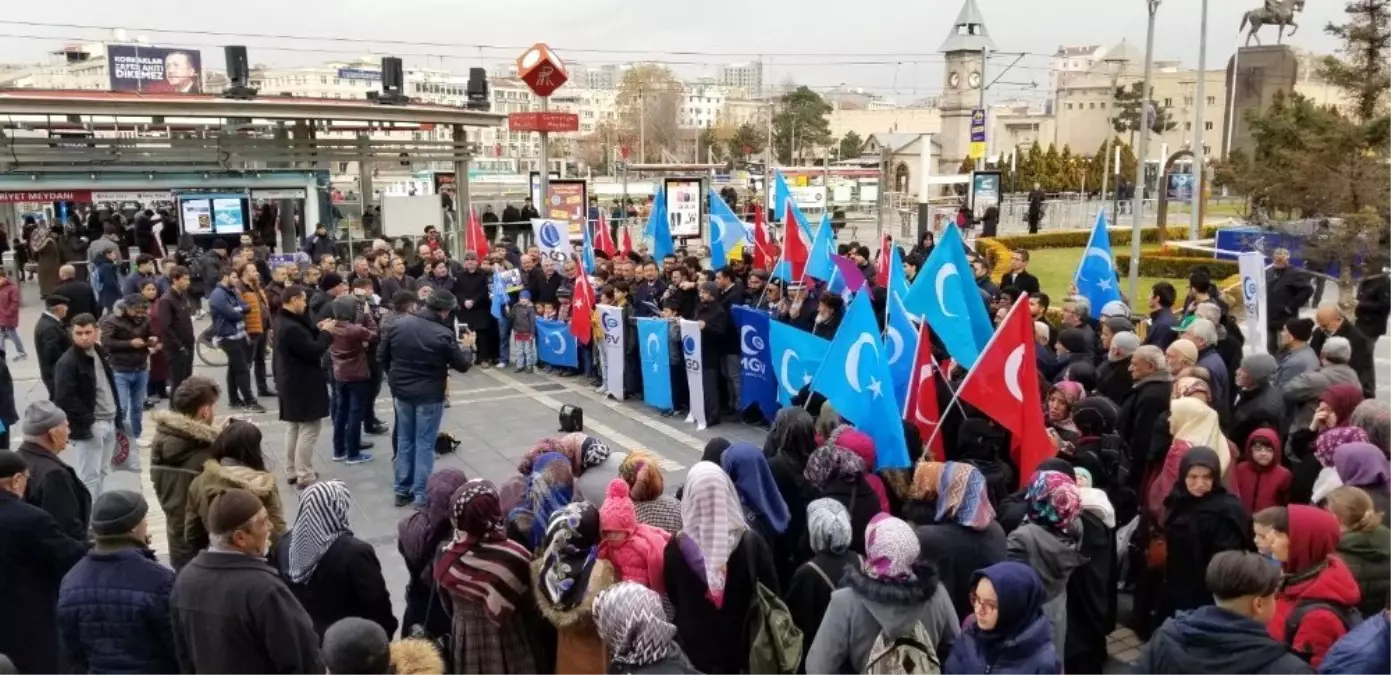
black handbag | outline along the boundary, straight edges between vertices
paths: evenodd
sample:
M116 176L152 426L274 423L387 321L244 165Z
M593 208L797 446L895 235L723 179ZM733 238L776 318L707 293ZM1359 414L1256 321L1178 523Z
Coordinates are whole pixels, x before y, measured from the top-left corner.
M444 600L439 597L439 587L437 582L432 581L430 597L428 601L425 616L421 623L411 625L402 632L405 637L424 640L431 643L439 653L445 665L445 672L450 673L454 672L452 634L449 630L440 635L432 635L428 629L430 615L438 599L440 605L448 616L448 610L444 605ZM452 615L449 622L452 628Z
M583 431L583 411L581 407L568 405L562 405L559 414L559 422L560 432L565 433L573 433Z

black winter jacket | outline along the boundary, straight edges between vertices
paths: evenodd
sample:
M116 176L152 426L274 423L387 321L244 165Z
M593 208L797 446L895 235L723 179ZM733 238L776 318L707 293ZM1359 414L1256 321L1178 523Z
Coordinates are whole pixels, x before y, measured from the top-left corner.
M77 279L70 279L56 286L50 294L55 295L60 295L69 299L68 310L66 316L70 319L81 314L89 314L96 318L100 316L101 312L94 290L90 283Z
M45 673L66 672L60 665L60 644L57 615L58 590L63 577L71 567L81 559L86 549L85 544L64 534L49 514L6 491L0 491L0 605L5 608L0 614L0 653L9 658L19 673Z
M1388 317L1391 313L1391 277L1384 274L1364 279L1357 287L1357 303L1355 313L1355 325L1368 338L1373 341L1385 334L1387 327Z
M445 396L445 386L448 368L467 373L474 360L474 350L461 348L452 328L446 325L436 312L425 310L414 315L401 317L393 323L381 341L378 350L378 358L382 371L388 374L388 382L393 396L413 404L443 403Z
M70 427L72 440L84 440L92 438L92 428L95 418L97 372L91 356L74 345L58 362L55 368L55 390L51 401L66 413ZM96 351L109 386L116 412L114 422L120 428L124 418L109 358L101 346L95 346Z
M189 304L188 295L178 293L171 288L158 299L157 315L159 323L159 334L164 345L164 351L172 356L194 348L195 338Z
M678 641L696 669L703 673L740 673L748 670L750 636L746 629L746 618L756 593L756 583L761 583L776 594L780 592L770 547L754 531L746 530L726 564L727 574L722 605L716 607L707 597L708 587L704 574L695 572L682 550L683 534L672 537L664 550L664 577L667 595L674 607Z
M1276 330L1283 326L1286 321L1297 316L1299 308L1307 304L1313 293L1309 275L1303 270L1289 266L1282 270L1272 267L1266 271L1267 312L1267 327Z
M284 534L272 549L270 557L279 570L282 578L309 615L320 638L329 627L342 618L361 617L378 623L390 638L395 632L399 623L392 613L391 600L376 553L371 545L349 534L340 537L330 545L307 580L301 583L289 581L289 556L295 531Z
M54 379L53 370L60 358L72 346L70 335L64 323L45 313L38 318L34 332L34 342L42 381L51 397L54 390Z
M76 541L88 542L92 499L89 490L77 475L74 469L59 459L57 455L31 441L24 441L17 450L28 465L30 474L24 497L26 502L43 510L53 517L62 532Z
M123 310L107 314L100 322L101 344L108 352L112 369L117 372L135 372L149 369L149 339L152 330L148 317L135 318ZM143 347L135 347L130 343L138 338L146 343Z
M946 589L958 616L965 617L973 613L970 597L974 590L971 581L976 571L1007 559L1005 531L998 522L993 522L984 530L979 531L951 522L915 527L920 545L920 560L932 563L937 570L941 585Z
M76 564L63 580L59 593L58 612L62 639L72 672L109 673L171 673L179 671L173 645L173 632L169 604L175 573L159 563L154 553L143 545L131 541L111 546L101 546Z
M331 345L332 335L319 330L307 310L299 314L283 310L275 318L276 349L274 355L274 369L277 388L280 394L280 419L289 422L313 422L329 416L329 403L327 391L327 376L322 362Z
M1270 384L1261 384L1256 389L1238 391L1232 414L1232 425L1228 438L1240 448L1244 448L1250 433L1262 427L1280 430L1284 426L1285 406L1281 391Z

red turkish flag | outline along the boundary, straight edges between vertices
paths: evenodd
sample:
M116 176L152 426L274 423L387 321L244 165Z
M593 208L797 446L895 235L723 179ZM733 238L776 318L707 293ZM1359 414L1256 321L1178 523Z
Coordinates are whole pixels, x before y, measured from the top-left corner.
M622 232L621 241L620 253L625 256L632 252L632 243L628 228L625 227Z
M809 255L809 244L803 241L799 226L792 209L794 208L792 200L788 198L784 222L784 235L783 258L789 265L791 269L791 279L798 281L802 280Z
M489 253L487 238L475 209L471 205L466 233L466 250L476 253L481 258L487 257Z
M578 270L573 292L569 330L582 344L588 344L592 338L592 313L595 302L594 290L587 276L582 270Z
M1044 425L1035 350L1033 323L1028 308L1028 294L1022 294L980 355L975 365L967 374L958 391L958 396L1009 430L1013 437L1013 449L1020 471L1020 486L1028 483L1039 462L1057 453Z
M891 238L889 234L885 233L881 240L881 246L877 263L875 285L881 288L887 288L889 283L890 267L892 257L890 249L891 243Z
M936 383L940 369L932 353L930 330L925 322L920 327L913 368L914 377L910 385L904 413L904 419L911 422L918 428L921 438L928 443L932 455L937 462L945 461L943 440L937 428L941 420L941 410L938 403Z
M611 259L615 256L617 250L611 235L607 220L601 208L596 227L597 230L594 245L596 249L602 251Z
M765 210L762 205L758 205L754 212L754 263L756 268L767 270L774 262L775 257L772 253L770 240L765 225Z

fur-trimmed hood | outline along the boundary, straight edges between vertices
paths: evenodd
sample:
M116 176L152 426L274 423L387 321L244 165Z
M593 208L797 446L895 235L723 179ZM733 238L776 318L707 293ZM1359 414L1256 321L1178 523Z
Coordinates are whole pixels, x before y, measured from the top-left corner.
M390 647L390 662L394 673L398 675L444 675L445 665L443 659L434 645L427 640L416 638L404 638L391 642Z
M151 445L152 457L152 464L159 466L185 466L198 452L205 452L221 432L221 428L181 414L166 410L154 410L149 415L155 425L155 435Z
M848 566L841 582L843 588L850 588L884 629L896 634L902 632L925 611L940 585L934 565L919 561L912 567L917 578L908 580L880 579L868 576L859 564Z
M532 591L539 610L546 620L558 629L565 629L587 625L592 625L592 611L594 602L600 592L618 581L614 567L606 560L596 559L590 571L590 575L582 601L573 608L566 610L557 609L541 591L543 584L538 582L544 558L539 558L532 562Z
M237 464L222 464L213 459L207 459L204 464L204 471L208 478L215 482L219 481L232 484L245 489L251 492L263 501L277 492L277 484L273 474Z

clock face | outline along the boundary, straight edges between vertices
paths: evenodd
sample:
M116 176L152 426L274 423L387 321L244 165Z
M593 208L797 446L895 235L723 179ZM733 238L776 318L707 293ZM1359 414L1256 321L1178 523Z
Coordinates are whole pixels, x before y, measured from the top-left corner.
M968 86L971 88L979 88L981 84L981 76L979 72L970 72L968 79Z
M948 85L952 88L957 88L960 86L960 82L961 78L960 73L956 72L950 72L948 79Z

